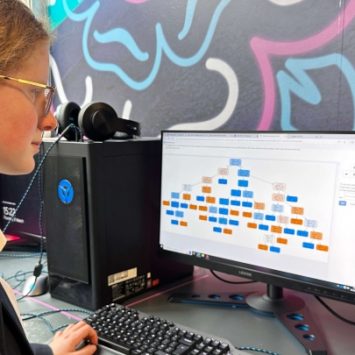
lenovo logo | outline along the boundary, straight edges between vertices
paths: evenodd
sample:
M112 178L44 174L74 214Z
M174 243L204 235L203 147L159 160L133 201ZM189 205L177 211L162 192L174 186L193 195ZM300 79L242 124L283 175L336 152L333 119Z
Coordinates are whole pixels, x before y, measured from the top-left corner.
M252 277L252 273L251 272L243 271L238 271L238 274L242 276L245 276L250 278Z

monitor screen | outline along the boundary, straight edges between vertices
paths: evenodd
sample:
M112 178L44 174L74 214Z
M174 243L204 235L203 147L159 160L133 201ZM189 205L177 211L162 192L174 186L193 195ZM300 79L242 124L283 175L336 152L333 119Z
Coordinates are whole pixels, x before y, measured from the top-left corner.
M244 133L222 132L164 131L162 135L162 166L160 246L164 253L192 264L245 277L275 285L355 303L354 255L355 239L355 133L273 132L254 132Z

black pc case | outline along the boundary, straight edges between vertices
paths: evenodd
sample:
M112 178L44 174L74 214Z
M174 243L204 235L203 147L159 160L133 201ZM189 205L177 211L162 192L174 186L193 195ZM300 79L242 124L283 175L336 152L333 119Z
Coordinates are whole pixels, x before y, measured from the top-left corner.
M54 297L79 306L94 310L110 302L122 302L151 288L192 274L193 267L158 257L161 165L160 139L137 139L133 140L97 142L75 142L61 141L52 148L44 165L44 196L48 266L50 293ZM46 151L52 142L45 142Z

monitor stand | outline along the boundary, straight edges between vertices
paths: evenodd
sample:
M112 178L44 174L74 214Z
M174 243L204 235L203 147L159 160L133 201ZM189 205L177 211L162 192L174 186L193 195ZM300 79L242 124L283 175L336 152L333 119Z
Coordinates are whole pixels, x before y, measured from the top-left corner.
M169 299L170 302L211 305L217 306L237 308L244 307L249 307L260 314L277 317L283 324L298 340L304 347L308 354L317 355L327 355L327 346L323 335L316 323L313 319L309 310L302 299L298 297L289 295L284 296L282 288L271 284L267 284L267 290L266 294L258 294L252 293L244 295L242 294L234 294L220 293L204 295L196 294L173 294Z
M246 297L246 303L254 310L270 315L274 315L282 313L299 311L305 307L305 302L301 298L294 296L289 295L284 297L282 288L271 284L267 284L267 290L266 294L262 294L252 293Z

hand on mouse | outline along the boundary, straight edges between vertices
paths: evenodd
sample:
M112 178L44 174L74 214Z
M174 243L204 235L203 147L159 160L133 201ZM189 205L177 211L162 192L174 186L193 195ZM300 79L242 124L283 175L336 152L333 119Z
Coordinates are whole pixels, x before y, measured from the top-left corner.
M97 348L98 341L98 337L94 329L83 321L70 325L62 331L58 331L49 345L53 351L53 355L67 355L71 354L80 355L90 355L94 354ZM77 350L77 346L83 342L83 340L87 340L89 343L83 347Z

